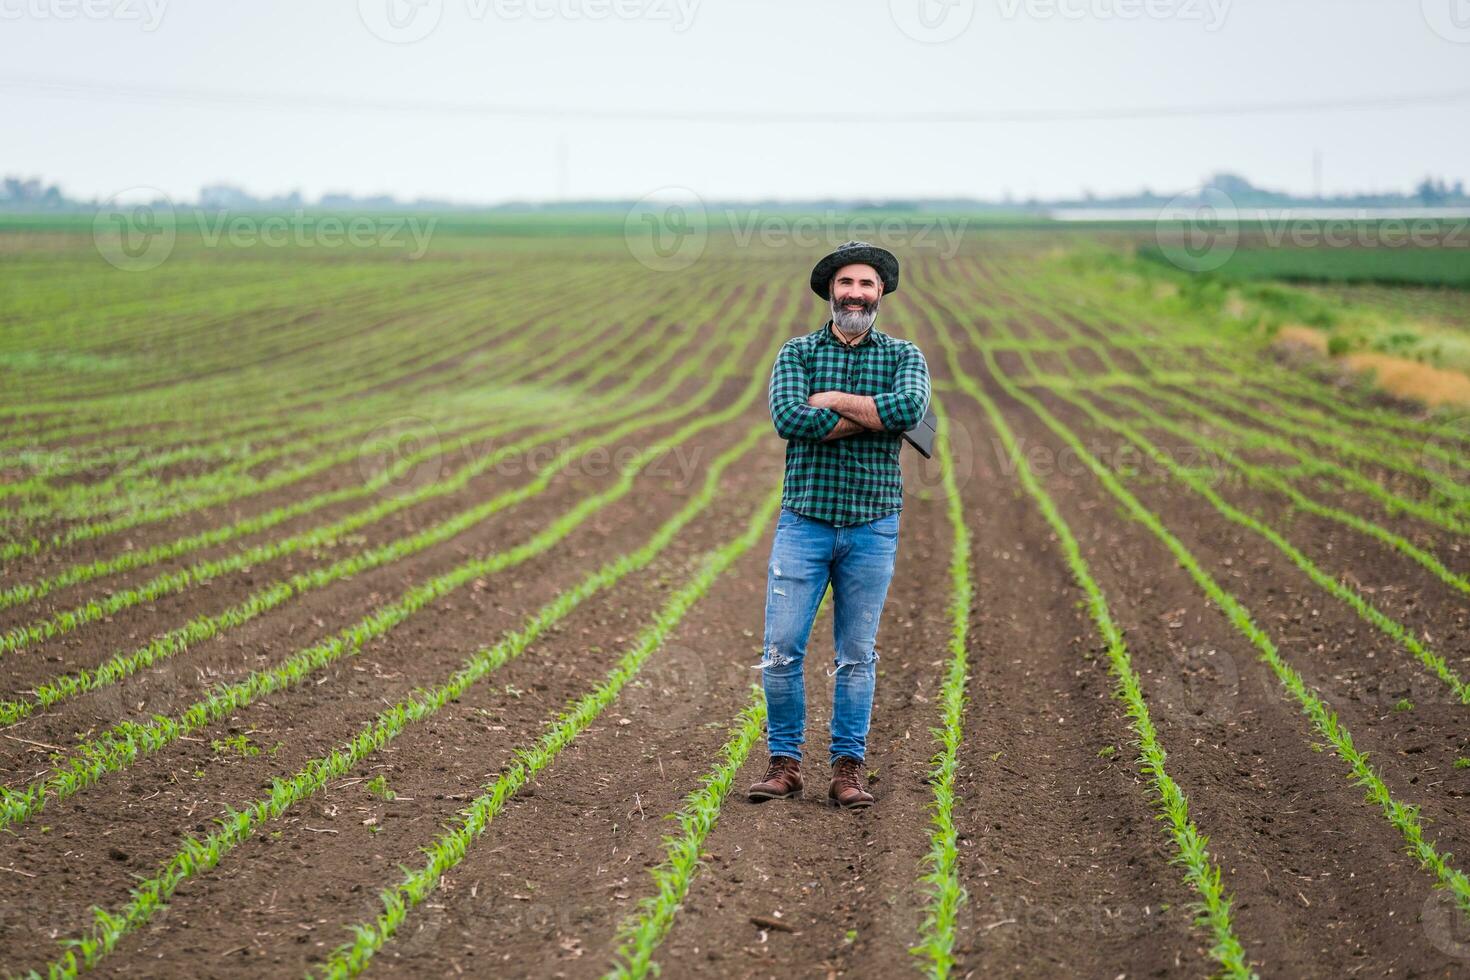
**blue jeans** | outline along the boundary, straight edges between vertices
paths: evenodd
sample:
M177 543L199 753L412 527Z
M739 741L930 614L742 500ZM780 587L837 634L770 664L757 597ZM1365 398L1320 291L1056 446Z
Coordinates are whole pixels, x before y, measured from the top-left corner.
M800 759L805 725L804 655L814 619L830 581L833 590L835 657L835 688L831 728L830 761L845 756L863 761L874 690L877 655L874 645L895 562L899 529L898 512L867 523L840 527L781 508L768 568L768 586L762 662L769 754Z

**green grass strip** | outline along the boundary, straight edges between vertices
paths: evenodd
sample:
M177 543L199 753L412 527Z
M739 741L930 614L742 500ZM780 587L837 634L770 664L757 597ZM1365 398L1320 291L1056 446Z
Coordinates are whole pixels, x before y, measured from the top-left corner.
M1353 782L1366 790L1367 800L1378 805L1386 818L1404 838L1407 852L1435 876L1436 886L1451 889L1462 912L1470 916L1470 878L1448 863L1450 855L1441 853L1426 837L1417 807L1395 799L1365 755L1356 748L1349 732L1321 698L1309 689L1297 671L1284 662L1269 635L1256 624L1246 607L1203 569L1190 551L1166 528L1156 514L1144 507L1084 445L1073 432L1057 420L1040 402L1008 381L989 353L985 354L987 365L1000 384L1010 395L1033 411L1057 436L1061 437L1130 514L1159 538L1204 592L1251 643L1309 719L1315 731L1331 743L1339 756L1348 764Z
M1210 383L1261 389L1272 407L1309 422L1331 424L1350 435L1363 433L1362 422L1373 427L1372 434L1413 452L1419 449L1457 466L1470 466L1470 457L1438 446L1419 446L1423 436L1439 436L1455 443L1468 439L1470 434L1439 424L1404 417L1389 409L1351 405L1342 392L1324 385L1305 371L1288 371L1265 356L1252 344L1233 345L1229 358L1205 344L1192 352L1179 352L1177 343L1167 342L1168 335L1138 333L1135 315L1129 314L1121 322L1063 296L1076 290L1057 288L1039 300L1053 309L1065 303L1073 315L1093 329L1109 335L1109 344L1115 348L1121 346L1114 338L1148 337L1155 341L1136 350L1139 362L1151 371L1160 370L1143 351L1147 349L1167 351L1176 363L1185 358L1191 367L1199 367L1200 357L1223 378L1201 377ZM1415 433L1421 438L1410 445L1402 436L1384 429ZM1289 399L1299 398L1316 404L1315 413ZM1240 355L1244 350L1248 367L1242 369ZM1216 339L1229 339L1228 332L1217 332ZM1198 336L1198 328L1190 325L1187 332ZM1110 306L1116 298L1109 296L1105 302Z
M923 860L928 872L920 879L930 893L918 942L909 951L923 960L925 974L938 980L949 977L955 967L955 926L958 910L968 897L958 876L958 834L954 823L955 781L959 748L963 739L965 691L969 670L967 648L969 620L973 596L971 544L948 436L947 415L937 398L933 405L939 421L937 453L952 535L950 571L951 584L949 666L940 691L940 726L930 729L940 747L932 760L929 781L933 787L931 847Z
M406 873L402 881L381 893L383 912L373 921L351 926L354 941L337 949L316 976L339 978L356 976L367 967L372 957L399 931L409 912L434 891L443 875L458 865L467 855L470 847L515 793L528 783L609 706L718 577L765 534L780 504L780 487L774 489L756 510L745 530L737 538L710 552L695 576L675 593L598 687L573 703L547 730L539 741L518 751L514 762L485 787L485 791L468 806L460 822L425 848L427 863Z
M1231 979L1246 980L1255 977L1231 922L1231 898L1225 893L1222 872L1207 852L1208 837L1200 833L1190 816L1187 796L1165 769L1166 755L1143 696L1141 681L1133 667L1124 635L1112 616L1106 597L1092 574L1075 535L1032 470L1030 462L996 404L962 368L954 342L936 317L931 316L945 350L950 370L962 389L981 405L1000 439L1023 486L1055 533L1069 568L1086 598L1088 610L1106 644L1110 671L1115 681L1114 694L1122 703L1139 746L1138 767L1147 777L1177 853L1171 860L1183 867L1185 881L1200 898L1194 905L1195 925L1207 932L1211 942L1209 955Z
M659 973L659 967L652 959L653 953L665 938L699 868L702 845L719 820L721 808L738 771L761 736L766 710L764 695L759 687L754 687L750 703L738 717L717 765L703 776L698 788L685 797L681 809L665 818L678 822L682 835L664 837L666 859L649 872L655 883L655 893L642 899L637 910L623 921L615 936L617 964L604 975L604 980L636 980Z
M149 923L185 880L216 867L230 851L253 836L259 828L325 788L330 781L343 777L370 755L382 749L410 725L426 720L485 676L522 654L535 640L587 600L652 562L691 521L707 510L719 492L721 474L751 449L767 431L764 424L753 427L741 442L712 461L699 491L640 548L611 560L576 585L556 596L526 620L519 630L505 634L499 642L472 655L457 672L439 686L413 694L383 712L332 753L313 759L290 777L274 779L269 793L242 809L232 809L219 821L222 828L203 837L186 837L182 849L164 863L157 874L133 887L131 902L115 912L95 909L93 925L84 935L61 942L67 951L47 968L49 978L69 978L95 966L124 937Z
M1213 383L1213 378L1201 375L1175 372L1153 374L1147 377L1122 373L1089 376L1085 378L1062 376L1035 370L1030 378L1011 381L1026 387L1042 387L1052 390L1104 391L1115 388L1130 388L1169 403L1199 418L1220 431L1230 433L1239 446L1278 452L1295 458L1302 467L1301 475L1329 476L1346 488L1364 493L1376 500L1391 517L1406 513L1426 522L1461 535L1470 534L1470 524L1432 501L1420 501L1402 496L1356 470L1306 452L1275 432L1246 426L1210 411L1193 399L1168 390L1165 386L1174 386L1197 390L1201 385ZM989 344L980 341L979 349L987 349Z

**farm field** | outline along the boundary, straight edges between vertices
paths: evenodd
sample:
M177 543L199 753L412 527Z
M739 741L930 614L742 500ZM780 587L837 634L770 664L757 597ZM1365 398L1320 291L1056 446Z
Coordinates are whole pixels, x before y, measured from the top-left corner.
M757 664L784 453L764 400L776 349L827 318L805 281L819 248L744 245L717 234L686 268L639 261L618 222L570 229L445 227L419 259L386 249L218 248L183 239L157 268L128 272L100 261L89 229L40 223L0 230L0 783L0 968L17 975L640 977L906 976L1454 977L1470 970L1470 659L1470 422L1453 409L1430 414L1286 369L1259 338L1213 328L1071 258L1098 245L1083 230L972 228L955 250L899 246L904 287L883 303L878 326L924 349L943 426L933 461L904 450L906 486L898 564L884 615L869 757L872 811L840 812L825 803L831 612L824 607L810 643L807 791L800 801L747 804L742 790L765 770ZM1435 292L1435 317L1463 325L1470 295Z

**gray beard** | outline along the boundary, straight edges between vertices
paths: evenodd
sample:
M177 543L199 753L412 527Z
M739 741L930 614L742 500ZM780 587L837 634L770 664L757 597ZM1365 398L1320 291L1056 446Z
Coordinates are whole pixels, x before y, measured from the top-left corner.
M835 299L828 300L834 324L840 331L849 337L855 337L861 335L873 326L878 312L879 301L875 301L871 310L865 311L849 312L839 308Z

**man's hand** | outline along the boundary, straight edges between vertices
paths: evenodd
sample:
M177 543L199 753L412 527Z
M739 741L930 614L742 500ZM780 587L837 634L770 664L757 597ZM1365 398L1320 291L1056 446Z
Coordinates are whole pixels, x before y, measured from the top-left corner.
M831 409L864 429L871 431L883 431L884 427L872 396L862 396L834 390L814 393L808 397L808 404L815 408Z
M861 432L870 431L862 425L846 417L840 417L829 432L823 436L821 441L829 441L846 437Z

